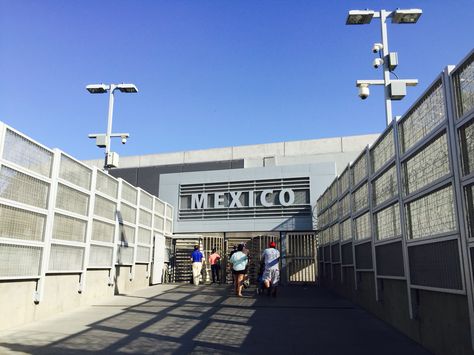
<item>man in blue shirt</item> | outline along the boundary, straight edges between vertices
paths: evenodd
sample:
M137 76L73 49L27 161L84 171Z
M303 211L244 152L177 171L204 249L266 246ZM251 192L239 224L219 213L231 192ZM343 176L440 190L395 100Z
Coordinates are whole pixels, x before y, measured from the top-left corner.
M194 249L194 250L191 255L192 268L193 276L193 281L194 285L198 286L199 284L201 273L203 262L203 255L199 250L199 246L195 244Z

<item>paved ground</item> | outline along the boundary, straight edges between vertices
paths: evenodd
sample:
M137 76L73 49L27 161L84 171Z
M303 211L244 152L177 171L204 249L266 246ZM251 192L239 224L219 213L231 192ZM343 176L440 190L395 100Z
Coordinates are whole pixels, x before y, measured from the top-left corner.
M312 287L294 286L281 288L277 298L256 295L253 288L246 290L244 299L233 296L227 286L212 285L195 287L191 285L164 285L149 288L129 295L117 296L110 302L83 308L6 332L0 332L0 354L109 354L113 353L130 354L237 354L315 354L319 355L348 354L408 354L413 355L430 353L388 325L376 319L363 310L323 289Z

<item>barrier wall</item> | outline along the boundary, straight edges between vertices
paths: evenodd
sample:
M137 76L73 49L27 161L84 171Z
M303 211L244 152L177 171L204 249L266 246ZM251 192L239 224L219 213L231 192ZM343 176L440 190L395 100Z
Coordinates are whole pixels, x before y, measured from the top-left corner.
M157 198L121 179L117 179L96 168L89 167L58 149L49 149L12 128L0 122L0 313L6 321L0 323L0 329L41 318L51 314L94 302L100 299L149 285L154 236L171 236L173 228L173 207Z
M350 298L389 322L434 352L440 354L472 354L474 324L472 275L474 245L474 51L456 67L449 67L439 75L407 113L387 127L376 142L361 153L328 188L318 200L319 259L320 283Z

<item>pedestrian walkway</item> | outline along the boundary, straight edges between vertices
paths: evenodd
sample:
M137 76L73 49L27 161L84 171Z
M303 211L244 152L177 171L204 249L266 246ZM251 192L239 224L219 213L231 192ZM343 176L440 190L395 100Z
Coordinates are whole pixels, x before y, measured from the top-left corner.
M317 287L290 286L281 288L277 299L263 295L257 296L253 288L246 290L243 298L234 297L228 285L193 286L189 285L158 285L127 295L116 296L108 302L86 307L9 331L0 333L0 354L109 354L113 353L128 354L313 354L321 355L354 354L411 354L411 355L430 353L388 325L347 301Z

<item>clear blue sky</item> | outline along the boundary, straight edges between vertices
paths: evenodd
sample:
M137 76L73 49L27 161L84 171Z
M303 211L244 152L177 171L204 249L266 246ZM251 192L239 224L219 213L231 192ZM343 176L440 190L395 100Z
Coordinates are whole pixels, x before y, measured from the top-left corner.
M473 0L434 1L255 1L154 0L126 1L0 0L0 119L46 145L59 148L80 159L102 158L102 152L86 137L89 133L106 131L107 95L90 95L84 88L89 83L133 82L139 87L139 94L116 94L114 132L130 132L131 138L125 146L113 141L113 149L123 156L219 147L381 132L385 126L382 88L374 88L366 101L358 99L355 83L356 79L381 79L381 71L372 69L372 44L381 40L378 20L367 26L345 26L348 9L387 9L420 7L424 13L417 25L389 25L390 50L399 52L400 65L396 72L400 78L419 78L420 87L410 89L404 101L394 103L394 114L403 114L406 110L446 65L456 64L473 48L474 28L472 24Z

